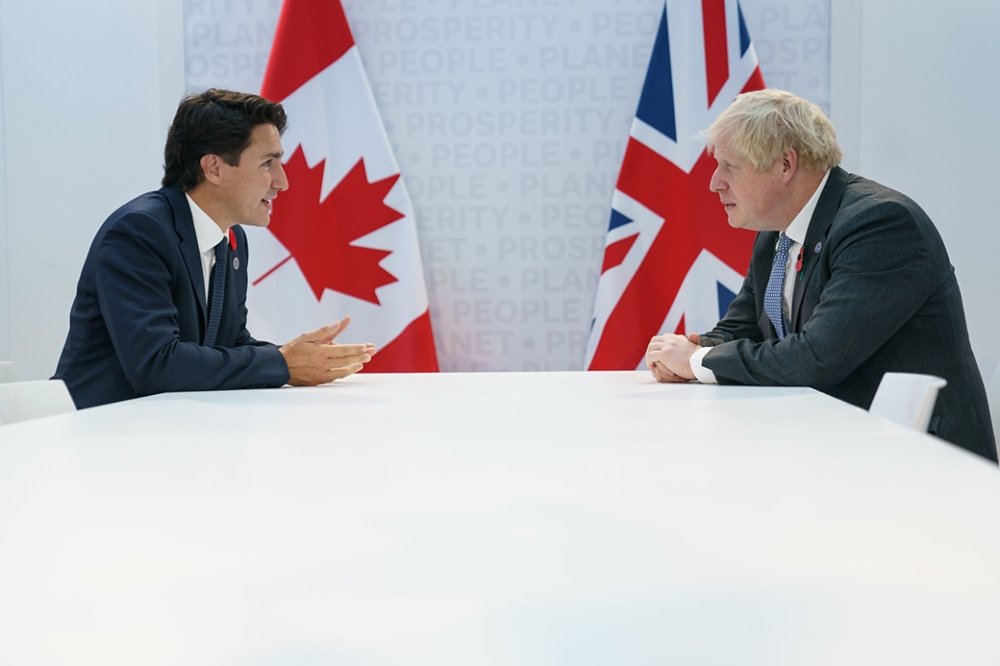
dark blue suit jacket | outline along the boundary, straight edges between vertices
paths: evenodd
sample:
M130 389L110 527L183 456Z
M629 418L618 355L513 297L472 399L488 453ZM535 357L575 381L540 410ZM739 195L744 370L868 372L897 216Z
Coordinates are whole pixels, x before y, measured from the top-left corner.
M238 226L232 227L238 244L227 265L225 302L216 346L203 346L207 318L204 280L191 212L183 191L170 186L141 196L114 211L97 232L84 264L71 311L69 332L54 378L64 380L78 408L82 408L161 392L282 386L289 380L287 365L275 345L254 340L246 329L247 246L245 233Z
M939 395L928 431L996 462L997 454L985 389L970 343L959 286L940 235L925 212L907 196L838 168L833 169L812 217L804 246L803 265L795 283L790 316L790 333L780 343L762 307L778 233L759 233L745 284L716 328L702 336L702 345L715 347L702 361L721 383L810 386L867 410L885 372L925 373L943 377L949 382Z

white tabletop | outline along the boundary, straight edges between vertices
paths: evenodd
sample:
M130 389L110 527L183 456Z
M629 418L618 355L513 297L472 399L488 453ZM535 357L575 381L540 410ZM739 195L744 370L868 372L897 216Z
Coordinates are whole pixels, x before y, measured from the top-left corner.
M464 665L521 664L997 664L1000 655L1000 469L963 451L807 389L658 385L644 372L359 375L326 387L164 395L0 428L0 664Z

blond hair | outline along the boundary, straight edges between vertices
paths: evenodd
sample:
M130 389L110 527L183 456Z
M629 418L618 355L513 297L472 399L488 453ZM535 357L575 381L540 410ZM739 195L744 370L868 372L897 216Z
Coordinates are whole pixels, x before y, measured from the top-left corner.
M789 149L795 149L802 168L825 171L839 164L842 155L832 124L817 105L786 91L774 89L765 89L740 94L703 134L709 145L713 146L723 139L758 171L766 170Z

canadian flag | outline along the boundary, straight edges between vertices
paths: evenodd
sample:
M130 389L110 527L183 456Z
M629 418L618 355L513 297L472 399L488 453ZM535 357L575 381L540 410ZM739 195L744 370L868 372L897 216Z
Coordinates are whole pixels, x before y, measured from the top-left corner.
M260 94L283 105L290 119L282 141L289 189L277 196L268 230L247 229L252 236L248 299L248 326L258 338L282 342L349 314L353 321L341 341L373 343L380 349L365 371L421 372L438 370L413 210L377 109L340 0L284 0Z

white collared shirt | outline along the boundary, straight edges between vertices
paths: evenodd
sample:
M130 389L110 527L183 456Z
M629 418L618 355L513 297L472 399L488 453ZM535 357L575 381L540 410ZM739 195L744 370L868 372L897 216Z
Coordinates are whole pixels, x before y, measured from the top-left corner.
M201 209L187 193L185 193L191 212L201 260L205 294L207 304L209 297L209 284L211 272L215 262L214 248L222 240L228 237L221 229L218 224Z
M830 172L828 170L810 198L784 231L792 242L789 249L782 295L782 309L787 319L791 319L790 306L798 273L794 268L804 244L810 223L818 203L819 198L827 182ZM705 356L713 347L702 347L694 352L690 360L691 369L697 381L701 383L717 383L714 373L701 364Z

